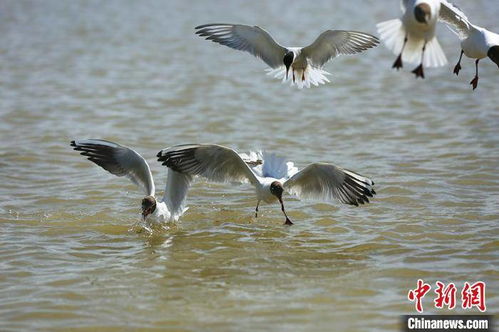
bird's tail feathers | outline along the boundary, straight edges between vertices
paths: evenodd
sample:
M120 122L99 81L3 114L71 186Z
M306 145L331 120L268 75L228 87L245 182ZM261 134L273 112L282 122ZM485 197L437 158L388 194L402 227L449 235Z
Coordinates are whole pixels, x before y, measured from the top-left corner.
M393 19L377 24L378 33L380 34L380 38L388 49L390 49L395 55L399 55L403 47L402 61L406 63L417 64L421 63L422 50L424 46L424 39L420 39L408 38L404 48L404 40L406 37L406 31L400 19ZM447 64L447 59L436 37L434 37L426 43L425 52L423 62L423 67L439 67Z
M266 69L268 75L276 77L274 78L282 79L282 82L285 83L289 81L291 86L296 85L300 89L305 87L310 89L311 85L318 86L321 84L325 84L330 82L326 75L331 75L330 73L319 68L308 65L305 70L305 73L301 70L295 70L293 79L293 71L291 67L286 80L286 70L284 66L279 67L275 69Z
M286 160L285 158L277 156L276 154L265 152L263 152L263 160L262 177L270 177L278 179L287 178L295 174L298 170L294 165L294 163Z
M425 49L424 61L423 65L426 67L440 67L446 65L448 62L444 52L436 36L434 36L431 40L427 42Z
M399 19L394 19L382 22L377 24L377 30L380 36L381 41L384 43L387 48L397 55L401 52L406 34L406 32L401 20Z
M425 48L423 62L423 67L439 67L443 66L447 64L447 59L435 35L434 37L427 42L425 47L423 40L418 40L414 41L409 39L404 49L402 57L403 61L408 63L417 64L421 63L421 59L423 47Z

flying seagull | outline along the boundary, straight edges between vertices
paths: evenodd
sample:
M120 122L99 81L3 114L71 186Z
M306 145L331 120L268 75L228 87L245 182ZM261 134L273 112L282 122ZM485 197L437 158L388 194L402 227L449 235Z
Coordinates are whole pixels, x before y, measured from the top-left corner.
M126 176L144 192L146 196L142 199L142 214L143 220L150 225L152 224L170 221L177 221L180 217L187 209L185 206L186 196L192 177L187 174L182 174L168 169L168 174L165 192L161 202L155 198L155 186L149 165L143 157L135 151L125 146L120 145L116 143L99 139L84 139L71 141L71 146L77 151L81 151L81 155L85 156L89 160L111 173L119 177Z
M250 183L255 187L257 202L255 214L257 218L259 205L261 201L268 203L279 201L287 225L293 224L285 212L283 198L284 191L302 198L313 198L327 200L336 199L343 203L357 206L369 202L369 197L373 197L375 193L372 180L353 172L328 163L313 163L299 171L293 163L273 154L263 153L252 153L259 158L250 158L246 155L241 155L232 149L220 145L204 144L189 144L170 147L162 150L157 154L158 160L171 169L175 171L193 176L198 175L212 181L221 182L229 182Z
M400 19L393 19L377 24L378 31L381 39L384 43L394 54L398 55L392 67L398 70L403 67L403 62L416 63L420 63L412 72L418 77L424 78L424 71L423 67L439 67L447 64L447 59L435 35L436 25L440 9L440 0L401 0L401 6L403 14Z
M328 30L324 32L311 44L305 47L284 47L277 43L268 32L257 26L251 26L239 24L206 24L195 27L196 34L209 40L232 48L237 50L246 51L261 59L270 67L269 74L282 79L284 83L290 79L291 85L295 84L300 88L305 87L309 88L311 84L317 86L331 81L326 77L329 73L321 69L327 62L339 55L356 54L378 45L379 41L376 37L363 32L339 30Z
M440 15L440 19L448 25L454 33L458 36L461 41L461 53L457 64L454 69L454 73L458 75L461 68L461 61L463 54L470 58L475 59L476 74L470 84L475 90L478 84L478 64L481 59L488 57L499 67L499 34L494 33L484 28L471 24L465 14L456 6L448 1L442 0Z

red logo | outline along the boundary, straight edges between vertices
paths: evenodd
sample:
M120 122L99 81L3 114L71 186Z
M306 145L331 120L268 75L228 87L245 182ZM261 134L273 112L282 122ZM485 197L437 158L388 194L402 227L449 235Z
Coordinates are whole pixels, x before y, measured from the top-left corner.
M481 312L486 312L485 295L485 282L479 281L471 285L467 282L465 282L461 292L461 305L462 309L471 309L474 307L478 308ZM434 300L434 304L435 308L440 309L446 307L451 310L456 307L457 297L457 288L453 282L446 285L440 281L436 281L436 288L434 292L436 296ZM408 291L408 300L415 303L415 308L419 313L423 313L423 305L422 301L425 295L431 290L431 286L420 279L418 279L416 288Z
M456 295L457 289L453 282L446 286L439 281L437 281L436 284L438 288L434 291L437 295L434 301L435 305L435 308L443 308L445 305L448 306L448 309L454 309L456 305Z
M417 286L417 288L413 290L410 290L408 294L408 299L412 302L416 301L416 310L421 313L422 311L423 313L422 298L430 291L431 287L429 284L425 284L422 279L418 279Z
M464 283L463 289L461 293L462 299L462 309L470 309L475 306L482 312L486 312L485 297L485 286L486 286L484 282L479 281L471 285L467 282Z

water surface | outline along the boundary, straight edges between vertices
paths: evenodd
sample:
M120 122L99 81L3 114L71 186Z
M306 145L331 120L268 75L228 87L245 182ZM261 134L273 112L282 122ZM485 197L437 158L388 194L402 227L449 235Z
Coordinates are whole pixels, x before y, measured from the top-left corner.
M444 26L439 26L439 37L451 64L444 68L427 70L425 81L413 79L409 63L398 73L390 69L394 57L382 46L361 56L339 58L327 65L334 83L301 92L282 85L264 74L264 64L250 56L202 40L192 32L195 25L211 22L239 22L264 26L281 44L293 46L311 42L321 31L331 28L355 29L375 33L375 23L398 15L398 1L272 1L6 1L0 2L0 236L0 330L91 330L159 328L174 331L234 331L238 330L307 331L382 331L398 329L399 315L416 312L405 296L419 277L432 284L437 280L457 283L480 280L487 282L487 306L493 314L498 308L499 104L497 67L487 59L480 64L480 86L474 93L468 84L474 74L474 61L465 58L459 78L450 73L459 55L459 43ZM128 231L139 216L141 193L125 180L113 177L72 151L68 141L77 138L105 138L133 147L150 162L159 192L165 184L166 171L154 158L159 149L180 143L207 142L227 145L241 150L266 149L291 158L300 168L314 161L332 162L375 179L378 195L370 205L359 208L287 197L287 210L295 226L285 228L278 205L262 205L259 220L253 219L255 200L251 187L196 182L189 194L189 210L179 225L153 235ZM475 22L499 32L499 4L486 0L459 3ZM424 300L425 312L436 313L429 298Z

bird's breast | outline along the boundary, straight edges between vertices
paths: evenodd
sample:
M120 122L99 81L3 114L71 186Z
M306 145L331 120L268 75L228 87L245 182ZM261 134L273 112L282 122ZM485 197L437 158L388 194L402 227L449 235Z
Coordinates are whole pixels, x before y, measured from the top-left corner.
M155 211L148 216L147 221L150 222L156 223L169 221L171 215L169 210L165 202L158 202L156 206L156 207Z
M476 31L467 38L462 41L461 46L464 53L467 57L475 59L481 59L487 57L488 48L485 42L484 36L478 31Z
M295 70L305 70L308 64L306 57L302 55L298 55L300 56L296 57L292 64L292 68Z

